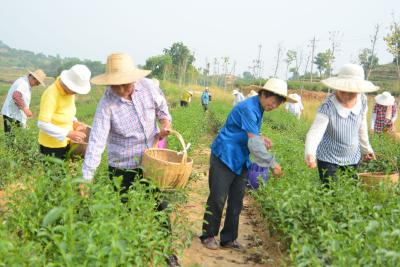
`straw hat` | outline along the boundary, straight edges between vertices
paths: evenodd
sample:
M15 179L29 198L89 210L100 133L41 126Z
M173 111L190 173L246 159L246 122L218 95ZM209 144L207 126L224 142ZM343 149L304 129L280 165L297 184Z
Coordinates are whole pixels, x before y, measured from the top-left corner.
M286 98L286 102L287 101L291 103L297 103L297 100L289 96L288 95L287 91L288 91L287 87L287 83L283 80L276 78L270 78L263 87L257 86L253 86L254 89L258 91L261 90L265 90L273 93Z
M239 93L238 90L234 89L232 92L232 95L235 95Z
M324 85L336 90L345 92L362 93L373 92L379 90L379 87L364 79L364 71L362 67L358 65L354 64L345 64L339 71L338 76L329 78L321 81Z
M192 96L193 95L193 91L189 90L191 91L186 91Z
M152 72L149 70L143 70L136 67L133 62L131 58L128 54L120 53L114 53L108 56L107 61L106 72L93 78L91 81L93 84L102 85L116 85L127 84L132 83L145 77Z
M91 73L87 66L79 64L72 66L69 70L65 70L61 72L60 78L63 83L72 91L78 94L86 94L90 92L91 88L90 81Z
M258 95L256 91L252 90L251 90L249 94L248 93L247 97L250 97Z
M45 72L41 69L38 69L33 72L29 71L28 71L30 75L32 75L41 85L45 86L44 79L45 81L46 76Z
M385 106L390 106L394 105L395 101L395 98L390 94L391 93L386 91L376 96L375 99L377 104Z

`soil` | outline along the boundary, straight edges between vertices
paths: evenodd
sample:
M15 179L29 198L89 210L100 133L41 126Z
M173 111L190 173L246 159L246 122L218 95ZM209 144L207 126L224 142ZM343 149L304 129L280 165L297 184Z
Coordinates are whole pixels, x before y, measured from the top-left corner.
M244 206L240 217L239 234L238 241L247 248L246 252L239 252L231 250L220 249L216 250L209 250L202 245L198 237L201 231L205 205L208 195L208 176L209 158L210 152L209 148L202 148L196 149L194 159L193 171L197 179L192 179L188 186L188 202L183 206L182 211L186 216L193 232L193 237L191 246L184 250L180 258L180 263L184 266L266 266L279 266L286 265L284 250L277 236L271 236L267 231L267 226L260 214L254 199L253 199L246 193L244 200Z

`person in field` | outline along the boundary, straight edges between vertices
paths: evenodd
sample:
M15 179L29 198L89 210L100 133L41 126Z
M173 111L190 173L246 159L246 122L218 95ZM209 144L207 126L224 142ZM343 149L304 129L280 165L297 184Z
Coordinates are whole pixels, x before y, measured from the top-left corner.
M385 91L375 97L375 103L372 111L371 122L371 129L374 133L391 132L394 130L394 124L397 118L398 113L397 112L397 105L393 96L389 92Z
M44 82L46 75L44 71L40 69L33 71L26 76L18 78L12 85L9 90L1 111L3 116L4 128L4 132L7 134L11 134L13 126L18 127L26 127L27 119L32 117L32 113L30 109L31 93L33 87L41 85L45 86Z
M286 111L292 114L298 118L299 120L304 109L301 99L301 96L295 93L294 94L290 94L291 97L297 100L297 103L286 103L285 108Z
M201 101L204 111L207 111L208 109L209 102L210 100L209 91L207 87L206 87L201 96Z
M369 142L367 120L367 114L368 106L366 93L375 91L380 88L364 79L364 72L361 66L353 64L346 64L340 69L337 77L332 77L321 81L324 85L336 91L327 97L319 108L315 119L307 135L305 145L305 160L308 167L313 168L318 167L319 177L323 184L328 187L330 178L336 181L336 172L339 170L344 170L348 169L352 171L356 169L361 159L368 160L375 159L375 155Z
M187 107L191 101L193 95L193 91L189 90L184 91L181 97L180 106L185 107Z
M82 168L83 179L89 182L94 179L96 170L101 162L101 156L107 146L107 153L109 177L112 181L116 177L122 176L121 194L126 193L136 180L143 180L143 171L140 166L145 149L152 147L154 142L169 135L172 119L168 109L167 102L159 87L151 79L145 78L151 71L137 68L129 55L122 53L113 53L107 57L106 73L96 76L91 80L92 84L108 86L97 107ZM167 259L169 266L179 266L178 260L174 254ZM157 211L161 211L167 208L167 203L158 199ZM81 184L81 194L85 194L86 189L84 184ZM127 199L122 196L121 201L125 203ZM170 231L169 224L164 226ZM161 126L159 130L157 121Z
M272 146L271 140L260 135L263 114L277 108L281 104L287 101L296 102L287 95L287 85L285 81L278 79L272 78L262 87L257 87L259 91L257 96L251 97L241 102L234 107L230 113L224 125L211 145L211 153L209 173L209 188L210 192L208 197L203 226L202 230L201 241L206 248L211 249L225 248L243 251L244 247L236 240L238 236L239 216L243 206L243 199L245 191L247 166L252 146L256 145L258 148L257 154L268 155L267 149ZM220 235L219 245L215 238L218 235L224 206L227 200L227 206L225 222ZM268 161L273 164L272 173L276 176L281 175L281 166L274 161L270 160ZM263 146L259 147L258 146L261 137Z
M234 106L238 105L237 104L245 99L244 95L236 89L235 88L232 92L232 94L234 97L233 107Z
M39 136L38 140L40 145L40 152L45 155L53 156L64 160L69 149L69 144L70 140L79 143L83 142L86 136L82 131L86 128L85 124L78 121L76 117L75 94L88 94L91 89L90 81L91 71L84 65L78 64L73 66L68 70L62 71L60 75L53 84L48 87L43 93L41 97L39 114L38 118Z

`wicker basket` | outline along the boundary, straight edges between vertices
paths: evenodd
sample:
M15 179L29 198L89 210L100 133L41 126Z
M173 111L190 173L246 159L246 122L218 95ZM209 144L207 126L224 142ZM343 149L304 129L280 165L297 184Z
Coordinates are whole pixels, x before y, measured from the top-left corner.
M70 143L70 150L69 152L72 157L79 157L84 158L86 150L89 140L90 133L91 131L91 127L87 125L86 124L86 129L81 132L84 132L86 134L86 138L82 141L83 142L77 143L71 140Z
M173 150L157 148L157 142L154 143L153 148L147 149L145 150L142 161L142 167L144 171L144 177L155 181L160 189L164 189L181 188L185 187L187 183L192 170L193 160L187 156L186 145L182 137L178 132L171 130L171 134L177 137L183 148L183 153L181 154Z
M377 186L382 181L385 183L390 184L394 184L398 183L399 178L399 174L398 172L387 174L386 174L382 172L374 172L370 173L360 173L358 174L359 178L364 185L369 186Z

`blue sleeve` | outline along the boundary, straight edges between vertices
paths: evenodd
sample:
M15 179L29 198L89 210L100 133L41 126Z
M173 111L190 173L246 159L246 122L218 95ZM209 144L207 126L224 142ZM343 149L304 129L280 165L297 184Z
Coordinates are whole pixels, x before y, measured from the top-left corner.
M243 108L240 113L241 115L241 129L247 132L247 133L251 133L255 135L259 135L259 131L260 131L257 121L257 117L254 111L251 110L247 108Z

